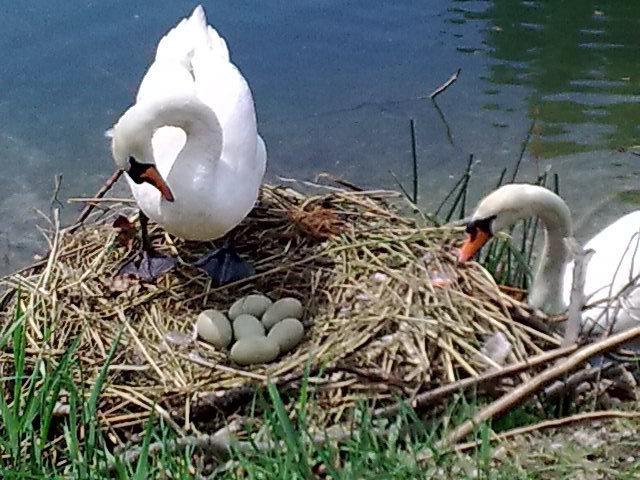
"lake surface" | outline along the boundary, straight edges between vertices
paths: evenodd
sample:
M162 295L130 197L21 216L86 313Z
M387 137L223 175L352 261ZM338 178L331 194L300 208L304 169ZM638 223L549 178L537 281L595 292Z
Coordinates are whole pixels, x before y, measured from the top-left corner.
M415 119L420 178L420 205L433 209L462 173L471 152L474 156L471 203L491 189L505 166L510 179L524 141L528 140L518 180L526 181L545 171L560 174L561 193L571 205L581 239L599 229L614 217L636 208L640 197L640 158L630 153L640 141L640 39L638 29L640 2L569 0L555 2L500 0L488 1L338 0L224 0L203 3L210 21L227 40L232 57L253 89L260 129L269 151L268 180L275 181L281 176L310 179L323 170L365 186L395 188L389 169L408 184L411 179L410 117ZM94 193L115 169L104 133L129 106L161 36L196 5L189 1L142 1L8 0L0 5L0 270L6 272L28 263L34 254L46 251L45 241L34 225L45 223L35 209L48 213L57 173L63 176L60 199ZM437 98L437 109L426 96L460 68L459 80ZM63 216L68 222L78 214L78 205L65 205Z

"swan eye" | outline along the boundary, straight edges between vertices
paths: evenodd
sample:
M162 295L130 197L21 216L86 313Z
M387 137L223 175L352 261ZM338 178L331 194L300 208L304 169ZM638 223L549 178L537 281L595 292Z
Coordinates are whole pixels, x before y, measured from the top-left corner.
M492 237L493 233L492 224L496 217L496 215L492 215L492 216L472 221L468 223L466 227L466 231L470 236L473 241L478 231L482 231Z

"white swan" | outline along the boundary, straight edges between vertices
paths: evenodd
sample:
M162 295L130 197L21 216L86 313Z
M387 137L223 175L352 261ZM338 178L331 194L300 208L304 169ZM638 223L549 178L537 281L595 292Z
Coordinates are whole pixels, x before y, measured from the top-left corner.
M133 194L142 212L174 235L189 240L212 240L222 236L241 222L254 206L266 168L266 151L264 143L257 131L253 99L249 86L240 72L230 60L226 43L208 23L202 6L197 6L190 17L183 19L159 41L154 61L143 78L134 104L121 117L112 130L112 154L117 166L124 170ZM198 265L210 273L219 270L226 260L213 256ZM143 221L143 236L147 228Z
M545 241L539 262L529 294L529 304L551 314L561 314L568 306L573 277L573 264L565 240L573 235L569 208L559 196L543 187L524 184L510 184L501 187L484 198L479 204L467 226L468 237L459 253L459 261L467 261L496 232L507 228L520 220L532 217L538 217L544 230ZM584 294L589 305L616 296L617 301L609 303L604 301L583 311L582 318L583 329L595 327L595 331L601 331L612 322L612 333L640 325L640 281L637 277L640 272L640 211L635 211L622 217L604 229L586 243L584 249L593 249L594 253L587 266Z

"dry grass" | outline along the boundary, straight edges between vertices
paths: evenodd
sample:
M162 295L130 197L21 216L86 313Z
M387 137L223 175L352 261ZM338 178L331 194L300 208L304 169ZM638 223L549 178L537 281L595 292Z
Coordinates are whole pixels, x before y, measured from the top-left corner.
M559 341L513 320L510 312L521 305L500 291L487 273L476 263L458 267L453 251L462 238L461 229L431 226L402 214L390 204L401 201L395 192L360 192L326 188L321 195L305 195L289 188L265 186L256 209L233 233L235 248L257 268L253 278L214 289L204 274L187 265L209 246L175 240L156 227L151 231L158 250L180 257L182 265L152 285L133 282L114 282L113 276L120 262L132 251L119 244L113 222L117 215L136 216L130 203L105 199L81 229L73 233L52 227L50 256L38 264L3 279L0 285L9 288L0 305L6 326L19 301L26 314L28 351L35 357L40 352L54 364L74 338L81 334L78 355L85 383L92 384L119 332L123 333L98 406L99 418L109 429L111 439L119 443L123 430L139 428L157 401L156 410L178 428L188 430L191 424L207 431L219 427L231 412L242 411L251 398L252 386L267 379L294 387L308 364L317 401L307 420L319 428L345 420L358 399L371 399L379 407L464 377L475 376L497 365L481 352L483 339L500 331L513 346L508 362L520 361ZM233 364L226 354L203 342L171 343L168 332L190 334L197 314L204 308L226 309L240 296L256 290L275 298L287 295L299 298L305 306L304 319L308 326L303 343L294 351L269 365L243 368ZM9 351L0 353L0 368L6 372L14 362Z

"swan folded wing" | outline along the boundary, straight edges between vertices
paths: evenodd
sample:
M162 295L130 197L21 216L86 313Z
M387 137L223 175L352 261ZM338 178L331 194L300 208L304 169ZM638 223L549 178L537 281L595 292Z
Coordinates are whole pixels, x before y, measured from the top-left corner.
M586 243L584 249L594 249L594 254L588 266L585 287L585 297L588 304L617 295L624 288L632 284L638 284L637 277L640 273L640 210L623 216L605 228ZM565 291L570 290L572 275L572 265L565 274Z
M197 50L192 59L192 69L197 95L200 100L214 110L224 128L227 119L234 115L241 116L243 121L255 124L255 114L253 100L248 84L237 68L231 63L214 58L207 50ZM245 129L252 126L245 124Z

